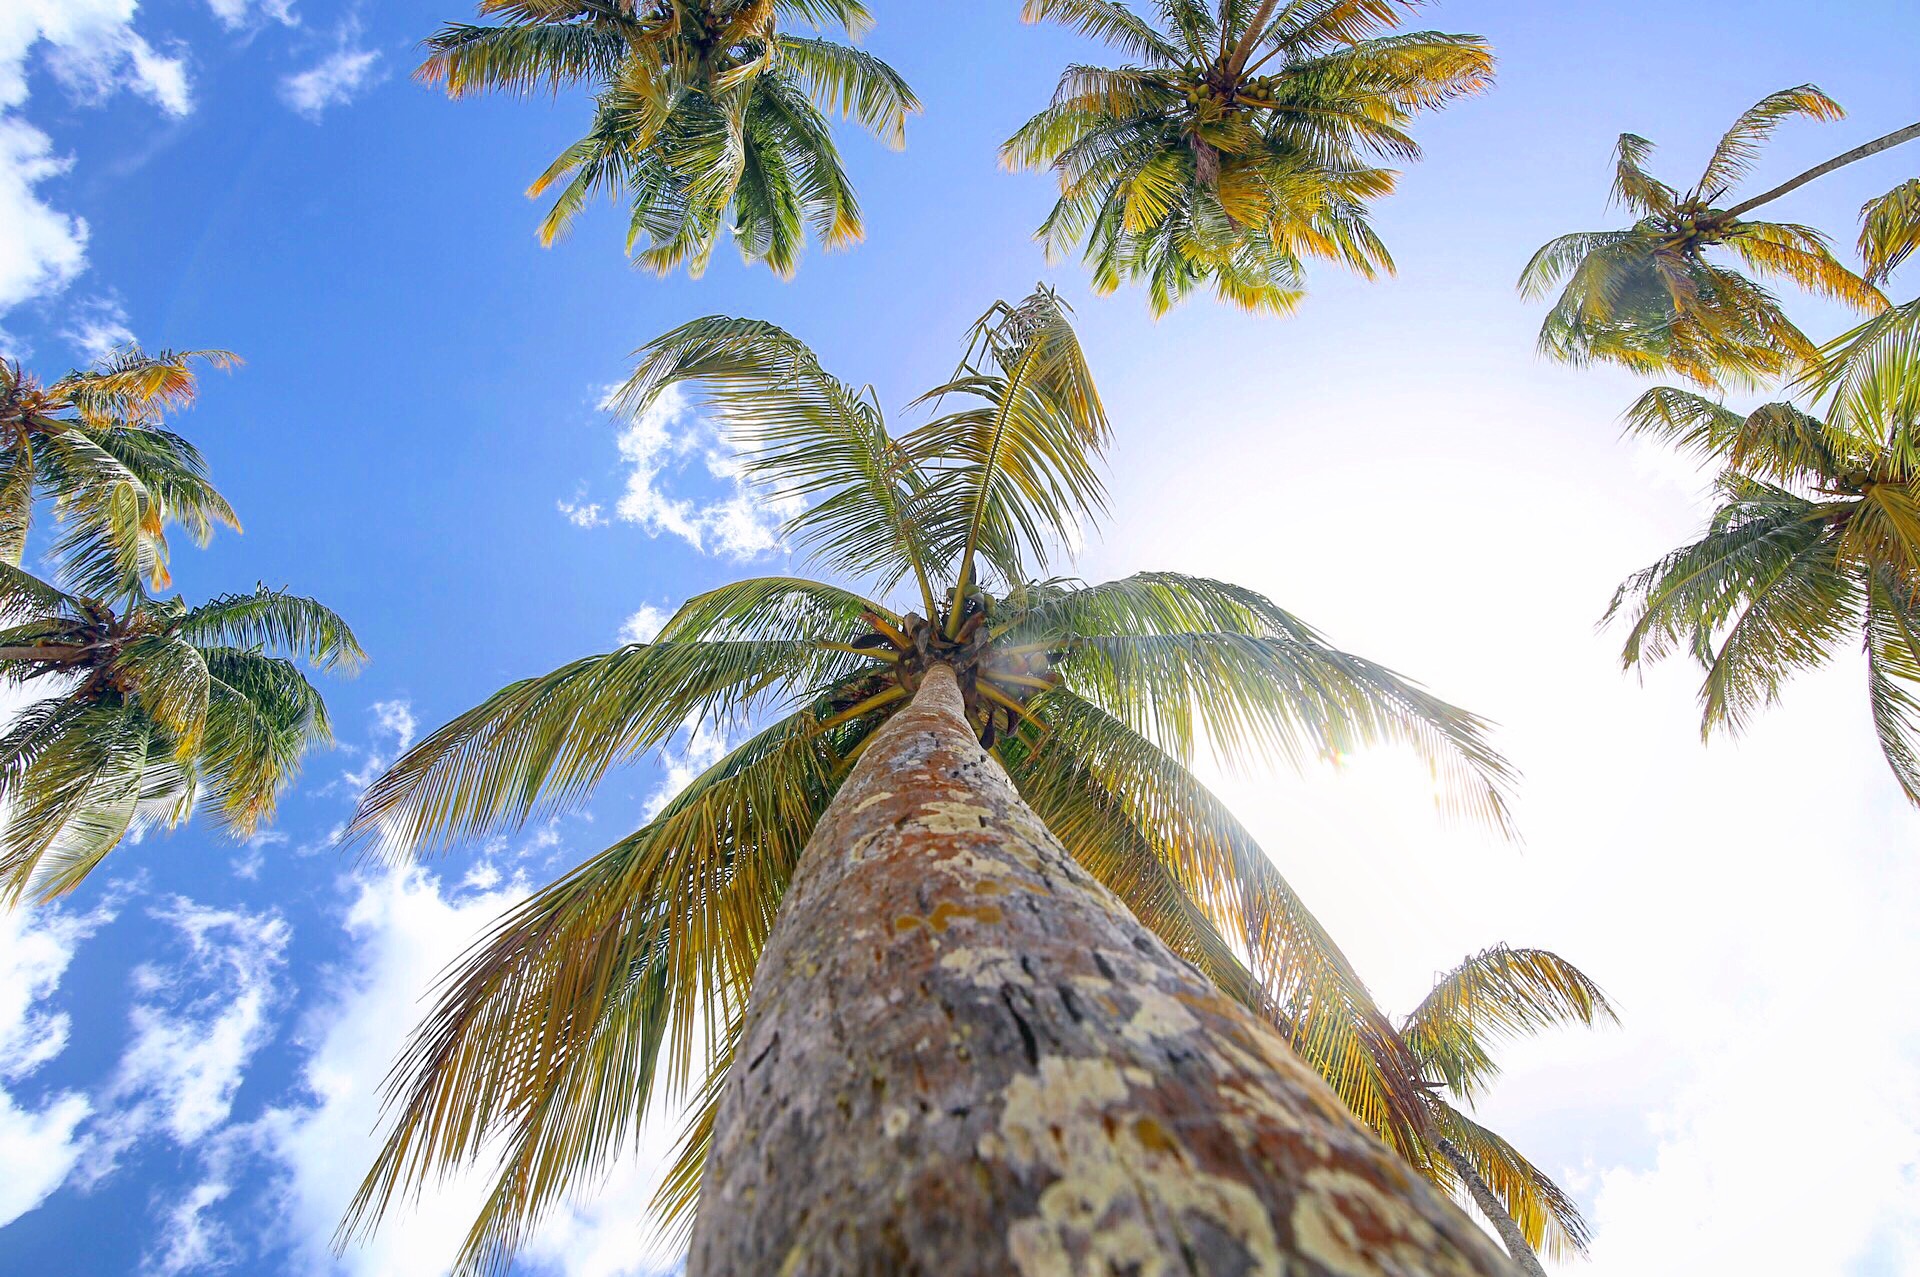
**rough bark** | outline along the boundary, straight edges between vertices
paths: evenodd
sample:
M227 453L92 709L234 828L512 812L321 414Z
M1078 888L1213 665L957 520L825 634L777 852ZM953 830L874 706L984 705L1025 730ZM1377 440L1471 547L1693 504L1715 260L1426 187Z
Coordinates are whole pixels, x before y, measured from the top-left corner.
M1437 1142L1440 1150L1461 1177L1476 1205L1495 1230L1516 1268L1527 1277L1546 1277L1546 1273L1532 1248L1504 1205L1494 1194L1462 1151L1449 1141L1442 1139Z
M759 965L742 1044L722 1098L689 1259L688 1277L1171 1277L1178 1275L1506 1277L1506 1263L1482 1232L1353 1120L1333 1093L1271 1032L1174 955L1059 847L971 734L951 671L935 666L908 707L881 730L812 836Z

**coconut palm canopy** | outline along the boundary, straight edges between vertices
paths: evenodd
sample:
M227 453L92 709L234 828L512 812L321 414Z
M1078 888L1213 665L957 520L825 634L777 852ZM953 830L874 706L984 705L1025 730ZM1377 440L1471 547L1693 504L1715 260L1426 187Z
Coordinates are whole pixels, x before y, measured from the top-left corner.
M1371 226L1369 203L1393 190L1396 175L1380 161L1417 159L1420 151L1406 130L1415 115L1489 85L1493 56L1479 36L1393 30L1418 0L1218 0L1156 0L1157 25L1115 0L1026 0L1027 21L1055 21L1115 46L1137 62L1117 68L1069 66L1050 103L1004 144L1003 159L1011 167L1049 167L1059 174L1061 197L1037 233L1052 256L1081 244L1099 291L1143 281L1156 315L1209 281L1220 297L1243 307L1286 313L1304 296L1308 260L1335 260L1369 278L1392 269L1392 258Z
M13 717L0 737L0 798L8 807L0 837L0 900L49 899L73 890L129 832L182 823L203 800L218 824L242 839L268 820L308 746L330 738L325 704L299 668L301 660L324 669L350 668L364 657L350 630L337 615L314 601L264 587L197 605L139 594L106 601L64 591L11 565L0 566L0 679L46 693Z
M205 544L217 523L239 529L238 517L211 484L203 458L193 444L164 428L165 413L190 405L196 390L193 362L200 360L225 369L238 361L226 351L159 352L150 355L129 346L105 355L93 366L42 384L14 360L0 358L0 561L17 566L22 562L39 502L50 501L64 530L54 552L65 582L84 594L107 598L138 591L143 581L158 589L169 583L164 525L176 521L200 544Z
M1644 165L1654 146L1643 137L1622 133L1616 146L1613 201L1639 216L1630 228L1563 235L1538 249L1523 271L1518 286L1527 298L1561 290L1540 331L1539 350L1569 363L1613 362L1642 372L1682 376L1704 386L1758 384L1816 356L1816 346L1788 319L1774 293L1738 268L1871 312L1886 307L1880 292L1833 257L1827 237L1808 226L1750 220L1744 214L1822 172L1881 148L1886 139L1869 144L1755 198L1727 206L1733 188L1750 173L1764 143L1781 123L1796 116L1833 121L1845 112L1813 84L1772 93L1747 110L1718 141L1699 180L1684 193L1649 174ZM1722 251L1734 264L1714 261L1711 251Z
M604 195L631 201L628 249L645 240L637 261L660 274L684 266L695 276L703 270L723 230L730 233L744 257L791 275L809 231L828 247L846 246L863 235L860 208L823 110L851 117L895 147L903 145L906 117L920 109L912 90L886 62L846 44L782 31L781 23L834 24L856 37L871 21L861 0L480 0L479 13L497 25L449 24L427 42L432 52L417 73L455 97L496 90L527 95L591 83L596 93L588 133L560 154L528 191L531 196L555 193L539 234L550 244L594 197Z
M1647 393L1629 413L1629 428L1727 464L1717 483L1719 504L1702 539L1674 551L1622 584L1607 615L1630 626L1622 660L1630 667L1680 654L1704 669L1702 732L1742 729L1757 711L1775 702L1794 673L1820 665L1845 647L1861 644L1867 654L1869 701L1882 752L1910 800L1920 803L1920 486L1920 348L1914 341L1915 324L1895 324L1910 308L1890 311L1826 354L1811 384L1826 389L1822 417L1782 401L1743 415L1698 394L1663 386Z
M1438 980L1432 990L1398 1026L1400 1039L1419 1068L1418 1081L1427 1105L1426 1138L1433 1144L1425 1167L1436 1182L1458 1191L1462 1174L1441 1143L1457 1151L1515 1223L1527 1247L1561 1259L1586 1250L1590 1232L1574 1200L1500 1136L1475 1122L1459 1106L1470 1108L1500 1070L1492 1051L1501 1042L1566 1023L1618 1022L1615 1010L1595 983L1571 963L1549 951L1497 945L1469 957Z
M800 341L764 321L696 319L645 347L620 403L636 413L676 383L696 384L746 449L754 478L811 503L787 535L849 584L785 577L743 580L688 600L649 644L632 645L512 684L416 745L368 790L354 826L396 853L433 849L581 801L612 768L699 724L722 726L737 744L650 820L508 914L453 970L391 1079L394 1126L345 1226L356 1230L448 1168L504 1155L496 1185L465 1246L464 1271L496 1271L545 1208L627 1150L659 1084L696 1093L683 1159L662 1192L666 1215L683 1217L696 1188L705 1135L760 949L807 837L866 743L936 661L956 670L973 725L1059 840L1175 949L1317 1059L1356 1113L1417 1158L1423 1107L1413 1064L1352 969L1248 833L1187 769L1202 748L1240 765L1281 758L1298 766L1378 740L1408 744L1432 765L1447 809L1506 827L1509 769L1487 743L1484 723L1375 664L1332 648L1311 628L1254 591L1201 577L1158 571L1098 585L1041 574L1105 507L1100 467L1107 418L1063 306L1044 290L1016 306L997 305L972 327L959 369L918 401L928 419L895 435L873 394L829 375Z

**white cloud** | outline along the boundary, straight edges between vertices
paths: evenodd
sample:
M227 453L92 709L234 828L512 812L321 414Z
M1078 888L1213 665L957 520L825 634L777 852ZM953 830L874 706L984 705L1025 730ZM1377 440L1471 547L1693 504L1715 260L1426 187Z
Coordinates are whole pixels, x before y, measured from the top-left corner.
M45 64L69 95L94 104L125 88L151 99L170 115L183 116L192 109L191 87L183 57L160 55L132 26L138 0L9 0L0 6L0 316L23 302L60 291L85 268L88 228L83 218L53 208L36 188L68 171L72 159L55 155L50 137L17 114L29 99L28 61L36 49L44 49Z
M111 906L104 905L82 916L53 908L0 910L0 1083L20 1083L65 1050L71 1018L47 1007L79 944L112 918ZM64 1182L84 1153L84 1141L77 1131L94 1108L85 1096L70 1090L58 1092L29 1108L0 1084L0 1176L0 1228L33 1209Z
M248 1063L273 1032L271 1014L279 998L278 978L292 931L278 914L214 909L178 897L152 913L172 926L187 946L184 960L164 970L135 970L136 999L129 1014L133 1032L103 1102L113 1111L110 1127L88 1153L90 1180L109 1174L119 1154L149 1133L162 1133L185 1148L203 1141L226 1123Z
M393 761L408 749L416 737L418 726L409 701L401 699L374 702L370 710L374 720L371 734L372 740L362 751L363 761L360 767L342 774L342 779L350 788L352 796L356 797L379 777ZM337 844L344 832L344 827L337 827L329 836L328 846Z
M167 1213L157 1245L145 1257L141 1271L162 1277L191 1272L205 1272L230 1265L240 1254L240 1245L228 1229L207 1213L231 1194L233 1185L225 1176L206 1180L198 1184Z
M786 521L805 508L804 499L750 484L741 472L734 444L715 423L696 415L679 387L669 387L643 412L629 420L618 436L618 449L628 469L625 489L614 510L619 519L642 526L653 537L665 533L679 537L700 551L736 560L751 559L785 549L779 532ZM683 472L698 455L709 477L723 485L721 497L703 500L671 493L664 481ZM602 407L613 407L614 397L610 393Z
M283 78L281 85L281 98L292 110L317 123L328 108L349 103L362 91L377 81L376 70L380 56L377 51L353 47L354 35L343 31L340 47L312 67Z
M51 138L17 118L0 115L0 315L25 301L61 290L84 269L89 231L85 220L56 210L38 196L36 185L66 172L72 161L52 155Z
M229 30L241 30L268 21L275 21L288 26L298 25L298 19L293 11L293 0L208 0L209 7L218 21Z
M611 521L604 516L601 505L596 502L587 502L577 496L573 501L563 500L555 502L559 512L577 527L592 528L608 525Z
M654 639L671 615L666 609L649 604L644 604L623 622L618 636L621 642L627 644L648 643Z
M117 348L136 343L136 336L128 326L128 317L122 305L114 297L91 298L74 309L70 327L61 334L83 353L88 360L97 361Z
M477 891L452 889L417 867L362 880L345 922L355 954L351 968L337 975L303 1034L314 1046L303 1068L304 1103L271 1111L254 1126L256 1145L275 1167L283 1236L294 1253L296 1270L351 1277L444 1272L485 1196L487 1182L478 1173L456 1176L425 1191L416 1206L397 1211L373 1236L334 1259L329 1242L347 1204L377 1152L381 1124L379 1083L428 1005L436 977L510 905L527 894L521 879ZM645 1207L676 1129L670 1120L651 1131L641 1150L614 1169L607 1182L561 1209L529 1240L528 1259L575 1277L637 1277L662 1271L668 1258L646 1245Z

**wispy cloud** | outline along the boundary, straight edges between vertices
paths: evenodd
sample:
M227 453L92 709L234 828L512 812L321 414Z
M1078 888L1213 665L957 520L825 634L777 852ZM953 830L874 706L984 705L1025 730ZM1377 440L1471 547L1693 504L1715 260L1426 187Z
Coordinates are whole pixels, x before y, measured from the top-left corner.
M394 760L412 745L419 727L409 701L402 698L375 702L370 709L373 720L369 743L361 749L362 763L358 768L342 774L342 780L356 797L386 770Z
M341 30L339 47L312 67L285 77L281 82L281 98L295 112L317 123L329 108L346 104L379 80L378 67L381 55L375 50L358 47L358 30L350 25Z
M119 301L112 297L95 297L80 303L72 312L71 325L61 334L90 360L99 360L117 348L135 343L136 338L128 323L127 313Z
M623 621L618 637L622 643L631 644L652 642L671 615L667 610L649 603L643 605Z
M735 560L748 560L785 550L780 531L787 520L805 508L804 499L750 483L739 464L736 445L717 421L696 414L679 388L670 386L644 411L628 419L617 437L617 448L628 470L624 490L614 507L614 518L643 527L651 536L674 535L700 551ZM557 502L560 512L580 527L598 527L610 522L599 504L578 493L573 500ZM618 387L609 387L600 406L613 411ZM718 490L696 494L686 489L699 487Z
M208 0L208 5L216 19L229 30L246 30L272 20L288 26L298 25L299 20L294 11L293 0Z

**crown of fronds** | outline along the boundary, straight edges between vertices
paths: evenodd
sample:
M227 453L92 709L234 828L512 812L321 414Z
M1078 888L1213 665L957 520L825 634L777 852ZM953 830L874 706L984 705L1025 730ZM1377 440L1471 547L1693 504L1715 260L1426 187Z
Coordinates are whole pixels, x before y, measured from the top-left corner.
M723 232L730 233L746 261L763 261L782 276L792 274L809 232L828 248L850 245L863 235L859 204L832 137L826 111L852 118L896 148L904 144L905 121L920 105L905 81L888 64L848 44L783 32L782 21L837 26L856 37L871 21L856 0L484 0L479 14L496 25L449 24L433 37L418 76L457 97L490 90L529 95L590 83L596 92L588 133L563 151L531 186L529 196L554 195L539 232L551 244L596 196L628 200L632 210L626 244L641 265L663 274L682 266L699 275Z
M343 1240L450 1167L498 1164L495 1187L462 1249L461 1272L499 1272L550 1204L624 1153L658 1088L694 1097L681 1159L658 1201L666 1222L687 1221L716 1098L758 956L811 830L875 729L903 705L930 661L956 669L974 726L1060 841L1175 949L1313 1057L1360 1116L1417 1159L1425 1107L1412 1062L1353 970L1249 834L1188 769L1203 748L1236 765L1311 761L1379 741L1403 742L1431 764L1448 809L1505 827L1508 768L1486 743L1484 723L1377 665L1341 651L1257 592L1201 577L1158 571L1097 585L1042 575L1051 557L1104 514L1105 412L1063 304L1044 290L1016 305L997 304L969 329L960 366L916 403L925 420L896 435L873 394L830 375L800 341L767 322L717 317L692 321L645 347L618 403L638 413L671 385L693 384L744 447L748 475L808 503L786 536L858 586L787 577L743 580L688 600L654 639L512 684L423 740L368 791L354 825L398 853L442 846L583 801L607 771L703 723L738 743L646 824L511 912L442 980L437 1005L392 1073L389 1139L343 1226Z
M1759 385L1816 356L1815 346L1788 318L1774 293L1754 278L1782 281L1863 311L1877 311L1887 304L1876 288L1837 260L1825 235L1807 226L1753 220L1740 215L1727 197L1752 169L1762 146L1779 124L1797 115L1827 122L1845 114L1834 101L1811 84L1772 93L1743 113L1717 143L1699 180L1684 194L1652 175L1643 167L1654 145L1636 134L1621 134L1616 149L1612 201L1638 216L1630 228L1562 235L1537 250L1521 274L1518 288L1530 299L1561 289L1541 328L1538 348L1555 359L1578 365L1606 361L1648 374L1678 375L1705 387Z
M1059 177L1061 195L1037 234L1052 257L1081 244L1097 290L1108 293L1126 282L1143 282L1156 315L1209 282L1221 298L1248 309L1289 313L1304 295L1308 261L1334 260L1370 279L1394 264L1370 222L1369 202L1392 192L1395 176L1380 160L1413 160L1420 151L1406 130L1417 113L1482 90L1492 79L1493 56L1479 36L1394 31L1412 0L1314 0L1310 3L1161 0L1158 27L1115 0L1026 0L1026 21L1054 21L1111 44L1137 61L1117 69L1072 65L1062 75L1051 104L1026 123L1002 148L1009 168L1050 167Z

